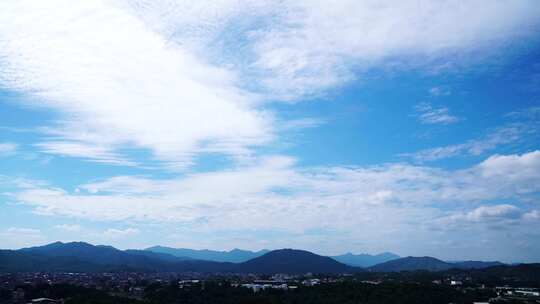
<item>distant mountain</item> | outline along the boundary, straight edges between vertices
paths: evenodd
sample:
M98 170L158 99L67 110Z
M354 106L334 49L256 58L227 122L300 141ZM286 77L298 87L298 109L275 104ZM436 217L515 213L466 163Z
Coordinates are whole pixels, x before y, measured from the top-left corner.
M484 268L464 269L454 268L444 272L444 276L452 276L456 275L469 277L476 281L482 282L484 284L493 286L498 285L502 286L506 285L513 286L526 286L534 288L540 288L540 263L532 263L528 264L516 264L508 265L506 264Z
M435 271L440 271L452 269L482 269L491 267L504 265L503 263L496 261L491 262L477 261L467 261L447 262L431 257L405 257L378 264L369 268L371 271L380 272L387 272L410 271L420 270Z
M369 268L369 270L376 272L388 272L411 271L421 270L434 271L438 271L447 270L455 267L453 264L445 262L435 258L431 257L406 257L397 259L378 264Z
M491 261L487 262L481 261L461 261L457 262L451 262L456 268L465 269L482 269L495 266L499 266L506 265L502 263L497 261Z
M356 255L351 253L335 256L330 256L335 260L342 263L352 266L363 267L368 267L385 262L393 260L400 258L400 256L389 252L384 252L386 253L376 254L378 255L360 254Z
M166 253L137 250L128 250L124 251L108 246L95 246L87 243L79 242L65 243L57 242L48 245L23 249L16 251L5 250L0 252L0 271L79 271L84 272L107 271L147 271L180 272L191 271L195 272L262 273L339 273L360 271L362 269L352 267L338 262L330 258L317 255L307 251L287 249L272 251L263 255L242 263L218 262L180 258Z
M110 246L97 245L97 246L82 242L73 242L67 243L57 242L48 245L21 249L20 252L34 253L46 256L59 257L75 257L85 262L103 265L119 265L140 267L139 266L145 264L149 267L160 267L166 263L163 262L177 262L182 260L171 255L134 250L123 251Z
M43 246L27 248L16 251L3 251L4 256L0 260L0 269L15 269L15 271L27 271L22 269L41 269L54 271L58 269L65 269L73 271L86 271L123 270L152 271L171 271L226 272L231 271L234 264L203 261L188 260L163 253L157 253L139 250L129 250L123 251L110 246L95 246L87 243L79 242L64 243L57 242ZM20 267L16 265L6 265L10 259L25 267ZM47 266L51 261L58 264L58 268Z
M263 255L269 252L269 250L263 250L254 252L245 250L235 249L228 251L199 250L180 248L174 248L159 246L156 246L145 249L145 251L167 254L183 258L221 262L241 263Z
M91 263L85 262L75 257L54 257L41 255L27 252L8 250L0 250L0 272L37 272L41 271L48 272L97 272L105 270L107 268Z
M480 274L485 277L484 281L494 278L505 278L510 281L515 281L519 280L527 283L522 285L540 288L540 263L534 263L530 264L506 265L499 266L495 266L482 269L475 269L470 271L475 274Z
M349 273L362 271L362 269L346 265L336 261L331 258L314 254L308 251L288 249L277 250L271 251L261 256L239 264L235 268L236 272L249 273L262 273L266 274L279 273L297 274L312 273Z
M19 251L21 252L38 254L51 257L76 257L91 263L102 264L116 264L118 260L126 261L128 254L109 246L96 246L82 242L72 242L68 243L56 242L46 245L20 249Z
M164 253L155 252L143 250L136 250L130 249L123 252L133 255L146 256L144 257L160 259L166 261L173 262L184 261L188 261L193 260L193 259L186 257L179 257Z
M0 272L64 271L77 272L134 271L182 272L187 271L209 273L288 273L292 274L313 273L349 273L363 271L363 269L341 263L329 257L322 256L303 250L284 249L267 252L262 255L241 263L221 262L192 259L188 257L179 257L163 252L155 252L148 250L120 250L110 246L95 246L87 243L79 242L65 243L57 242L48 245L17 250L0 250ZM537 269L532 266L508 266L498 262L466 261L449 263L430 257L407 257L388 261L369 267L370 272L383 272L412 271L418 270L439 271L447 270L454 271L487 271L480 274L492 271L513 271L524 268L517 273L521 274L533 269L531 277ZM234 255L227 257L241 259L250 254L260 254L246 251L234 250L227 253ZM343 255L352 258L358 257L354 255Z

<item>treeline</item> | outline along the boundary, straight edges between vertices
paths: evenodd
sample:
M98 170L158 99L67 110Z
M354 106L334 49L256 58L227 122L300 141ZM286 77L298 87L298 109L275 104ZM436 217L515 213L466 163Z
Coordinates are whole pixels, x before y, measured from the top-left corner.
M472 303L476 301L485 301L496 295L490 290L472 290L460 291L450 287L432 284L416 283L402 283L394 282L375 285L356 282L349 282L326 284L310 287L300 287L295 290L283 290L273 289L263 290L256 293L247 288L230 286L227 282L214 281L197 284L179 289L177 284L164 285L152 284L146 287L144 300L137 300L111 296L105 292L86 288L67 285L49 285L27 288L26 293L31 298L45 297L66 299L66 304L76 303L81 304L110 304L114 303L125 304L320 304L405 304Z
M60 299L64 299L66 304L143 304L143 302L130 299L111 296L104 291L67 284L61 284L49 285L46 284L34 286L30 285L25 285L18 287L24 290L27 299L45 298ZM11 303L11 292L3 291L0 295L0 303Z
M180 289L175 286L162 287L148 286L146 298L149 303L156 304L208 304L212 303L227 304L332 304L410 304L423 303L427 304L450 303L472 303L479 300L487 300L495 295L491 290L470 290L466 292L456 290L447 286L440 286L432 284L404 283L384 283L376 285L353 282L326 284L310 287L300 287L295 290L281 290L273 289L265 290L254 293L250 289L230 286L225 282L214 282L203 285Z

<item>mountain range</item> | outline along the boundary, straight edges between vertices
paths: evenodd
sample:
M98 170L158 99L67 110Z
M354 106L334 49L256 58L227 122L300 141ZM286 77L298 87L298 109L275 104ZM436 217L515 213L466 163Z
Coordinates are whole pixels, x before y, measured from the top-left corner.
M346 265L328 257L317 255L308 251L288 249L269 251L268 253L243 263L239 264L238 272L249 273L263 273L267 274L278 273L339 273L351 273L363 271L362 268Z
M198 250L182 248L174 248L159 246L156 246L145 249L145 251L166 254L186 259L206 260L210 261L240 263L261 256L269 252L269 250L264 249L256 252L238 249L234 249L230 251L218 251L203 249L205 250Z
M365 254L355 254L349 253L341 255L335 256L330 256L335 260L342 263L352 266L363 267L369 267L371 266L400 258L400 256L389 252L385 252L380 254L375 255Z
M432 257L406 257L392 260L378 264L368 268L370 271L377 272L389 272L412 271L422 270L431 271L442 271L455 268L458 269L481 269L496 266L505 265L500 262L467 261L456 262L452 263L443 261Z
M430 257L413 257L397 258L364 268L345 264L336 259L349 263L368 263L373 256L354 255L350 254L337 257L331 257L321 256L304 250L286 249L254 252L238 250L234 250L227 252L220 252L189 250L170 251L177 254L182 251L192 253L189 257L173 255L162 249L167 247L153 247L146 250L120 250L110 246L95 246L87 243L77 242L65 243L58 242L47 245L16 250L0 250L0 272L66 271L77 272L127 271L198 272L229 273L287 273L291 274L314 273L350 273L367 271L378 272L390 272L424 270L431 271L441 271L451 269L479 269L503 264L498 262L465 261L452 263L446 262ZM382 254L382 259L395 258L393 254ZM201 256L212 257L221 261L200 259ZM245 261L246 256L255 256Z
M230 251L199 250L180 248L175 248L159 246L153 246L144 250L159 253L164 253L178 257L221 262L241 263L263 255L271 251L266 249L258 251L251 251L238 249L234 249ZM389 252L374 255L366 254L355 254L349 253L330 257L339 262L350 266L363 267L369 267L384 262L400 258L400 256Z

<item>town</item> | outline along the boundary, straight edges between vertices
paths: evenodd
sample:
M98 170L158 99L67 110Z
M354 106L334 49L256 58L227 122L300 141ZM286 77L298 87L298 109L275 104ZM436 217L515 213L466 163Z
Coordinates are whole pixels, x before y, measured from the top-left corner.
M336 286L347 286L347 288L362 290L375 290L399 285L409 288L413 286L446 293L451 297L457 295L464 301L459 303L540 303L540 288L527 286L491 285L466 275L453 275L434 273L428 275L429 279L436 278L427 282L426 273L390 274L376 273L364 274L317 275L309 273L301 275L279 274L271 275L249 274L209 274L192 272L176 273L152 273L130 272L106 273L85 273L62 272L48 273L26 273L0 274L0 304L52 303L73 303L68 286L80 295L91 291L92 297L98 295L120 301L134 301L129 303L159 303L160 291L175 289L180 293L191 292L203 293L208 290L210 292L217 287L238 290L248 296L279 294L298 294L310 289L314 291L318 288L332 288Z

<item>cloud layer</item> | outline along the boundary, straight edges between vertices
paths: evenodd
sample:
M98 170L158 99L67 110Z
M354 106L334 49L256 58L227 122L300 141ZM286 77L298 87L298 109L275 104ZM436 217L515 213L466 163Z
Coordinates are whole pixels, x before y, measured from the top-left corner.
M450 124L458 122L459 118L450 114L448 107L434 107L428 103L420 103L414 108L417 112L418 118L421 123L426 124Z
M218 1L202 4L189 1L95 1L84 3L56 0L52 2L4 1L0 5L0 86L33 96L33 105L55 109L60 114L54 125L43 130L49 136L35 147L44 152L118 165L139 165L126 157L125 150L148 149L153 158L166 162L169 166L183 168L199 153L222 153L238 157L252 155L252 147L271 142L276 137L273 114L261 107L260 101L277 98L292 100L319 93L342 84L375 66L385 68L417 66L417 57L431 64L446 56L482 51L511 41L528 38L539 20L540 9L534 1L439 1L362 2L342 0L331 4L309 1ZM433 109L443 115L425 117L428 123L456 121L442 109Z
M235 74L229 70L207 64L179 45L169 44L165 38L146 27L143 22L123 10L104 1L81 3L60 0L47 3L35 3L31 1L6 1L0 5L0 52L2 72L0 82L3 86L34 95L35 99L33 106L46 106L60 111L61 119L46 131L50 136L49 140L37 146L46 152L112 163L132 164L122 159L113 151L132 148L150 149L156 158L181 166L189 162L194 152L214 151L230 154L243 154L247 146L265 143L271 136L269 125L270 117L253 107L253 100L248 93L235 86Z
M415 232L416 238L433 241L435 231L444 231L450 228L485 229L484 223L494 225L519 224L523 226L534 225L539 206L529 203L535 201L540 190L540 150L520 155L495 155L472 167L454 171L403 164L390 164L372 167L343 168L339 167L323 167L307 169L296 169L292 159L284 157L270 157L253 166L226 171L193 174L181 179L155 180L142 177L120 176L93 183L80 185L77 192L70 192L59 188L40 186L31 187L12 194L14 201L31 206L37 214L86 219L100 222L167 223L195 231L219 234L241 231L279 231L290 234L300 234L312 231L338 231L351 241L373 242L383 237L388 242L397 241L405 234ZM499 204L500 200L512 201L514 204ZM353 235L357 231L362 231L361 237Z
M88 221L81 226L70 224L56 225L55 232L91 232L100 241L144 237L146 225L171 225L171 235L210 235L230 245L231 238L240 238L248 245L258 240L280 239L273 246L306 245L328 242L327 248L338 248L344 244L382 246L392 244L404 250L414 250L414 244L430 244L437 248L459 248L457 235L472 244L484 237L498 244L502 236L488 232L495 227L506 224L508 235L537 225L540 160L538 147L519 149L521 154L492 155L498 146L520 143L538 135L538 108L509 114L507 123L480 138L406 155L418 163L391 163L369 166L336 166L301 167L302 159L269 153L285 153L274 146L284 133L321 124L328 118L293 117L281 112L284 102L300 102L329 93L374 71L390 75L396 71L415 69L435 73L479 66L503 53L507 45L517 46L537 37L540 9L536 1L336 1L331 4L319 1L253 1L221 0L209 2L159 0L81 1L55 0L48 1L8 0L0 1L0 88L23 96L11 102L23 102L30 108L45 108L49 114L31 143L23 144L44 153L131 168L106 168L99 179L78 183L72 188L61 182L0 178L0 183L9 183L8 198L40 215ZM417 105L417 117L422 124L449 124L463 120L435 97L451 95L450 88L442 84L423 91L434 102ZM179 174L146 168L186 169L208 154L224 156L227 170L195 169ZM484 160L462 169L443 169L421 163L459 155L473 155ZM4 239L18 234L30 241L44 239L41 231L7 227L0 235ZM16 144L0 142L0 156L19 152ZM466 229L483 233L451 234L455 230ZM448 244L435 243L448 237Z
M373 67L393 68L431 64L446 56L456 54L466 55L479 50L485 52L510 40L521 39L529 36L537 23L540 10L533 1L501 1L497 2L481 1L473 2L459 1L365 1L344 0L334 2L330 5L319 1L284 1L284 11L270 29L264 28L254 33L255 66L271 73L268 77L263 77L263 83L274 92L279 92L286 96L294 96L314 93L320 90L338 85L357 76L357 72Z
M459 156L476 156L483 155L505 145L520 144L537 141L540 133L540 108L536 107L533 107L510 113L507 116L507 122L501 126L493 129L488 132L482 137L469 140L465 142L446 146L434 147L408 154L401 155L410 157L416 161L421 162L426 162L439 160Z
M3 156L8 156L14 154L17 150L17 145L13 143L5 142L0 142L0 157Z

